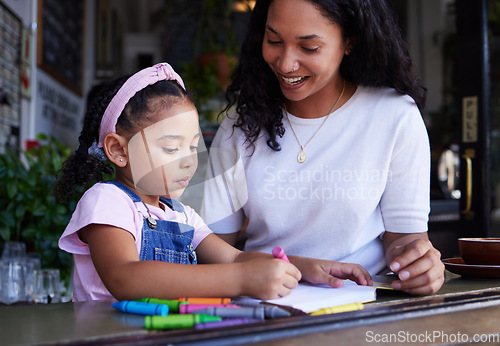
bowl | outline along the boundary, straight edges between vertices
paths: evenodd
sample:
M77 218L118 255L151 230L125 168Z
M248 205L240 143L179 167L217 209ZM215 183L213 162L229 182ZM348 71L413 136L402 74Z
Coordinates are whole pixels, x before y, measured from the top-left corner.
M462 258L465 263L471 265L500 265L500 238L458 238L459 246L459 250Z

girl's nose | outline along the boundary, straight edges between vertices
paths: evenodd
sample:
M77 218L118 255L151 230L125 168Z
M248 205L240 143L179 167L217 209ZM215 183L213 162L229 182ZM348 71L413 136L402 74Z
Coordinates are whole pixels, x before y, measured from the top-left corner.
M180 160L180 164L181 168L185 169L190 168L194 165L196 164L197 154L198 153L193 153L191 152L185 156Z

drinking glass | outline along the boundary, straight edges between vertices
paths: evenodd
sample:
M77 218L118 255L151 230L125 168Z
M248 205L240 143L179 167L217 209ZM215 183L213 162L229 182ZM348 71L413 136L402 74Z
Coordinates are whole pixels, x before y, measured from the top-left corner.
M25 269L25 275L26 301L36 301L35 294L35 273L41 269L41 261L40 257L29 256L26 258Z
M9 241L4 244L4 248L2 254L2 258L3 260L7 260L16 259L14 260L24 259L26 256L26 244L22 242L16 241Z
M24 301L26 297L25 274L25 261L9 260L3 260L1 273L2 279L1 278L2 283L3 299L5 303L10 304L20 301Z
M60 282L60 274L58 269L42 269L35 272L35 277L34 296L37 303L56 303L61 301Z

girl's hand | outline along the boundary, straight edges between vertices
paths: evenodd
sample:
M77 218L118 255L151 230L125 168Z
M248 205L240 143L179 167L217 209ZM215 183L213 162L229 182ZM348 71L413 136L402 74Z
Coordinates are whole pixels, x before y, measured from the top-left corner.
M343 285L343 280L348 279L356 282L358 285L369 286L373 285L371 277L367 270L358 264L346 263L295 256L289 256L289 259L298 267L302 274L304 280L314 284L325 284L337 288Z
M402 234L387 232L384 236L384 243L386 246L386 258L388 265L393 272L397 274L400 280L395 281L391 284L394 289L401 290L411 294L422 295L432 294L438 291L444 283L444 266L440 259L441 255L439 251L433 247L427 236L427 233L415 234Z
M288 295L298 284L301 277L300 271L293 265L280 259L268 258L260 258L258 259L241 262L242 267L241 274L241 281L242 285L241 289L242 295L246 295L265 300L274 299Z

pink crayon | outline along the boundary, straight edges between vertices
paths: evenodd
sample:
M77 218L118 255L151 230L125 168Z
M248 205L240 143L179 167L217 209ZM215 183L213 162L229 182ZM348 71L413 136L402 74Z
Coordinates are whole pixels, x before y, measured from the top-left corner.
M287 262L290 262L284 251L281 247L277 246L273 248L272 253L275 258L281 259Z
M208 308L213 307L220 307L237 308L241 308L241 306L233 304L184 304L179 306L179 314L192 314L194 311Z

